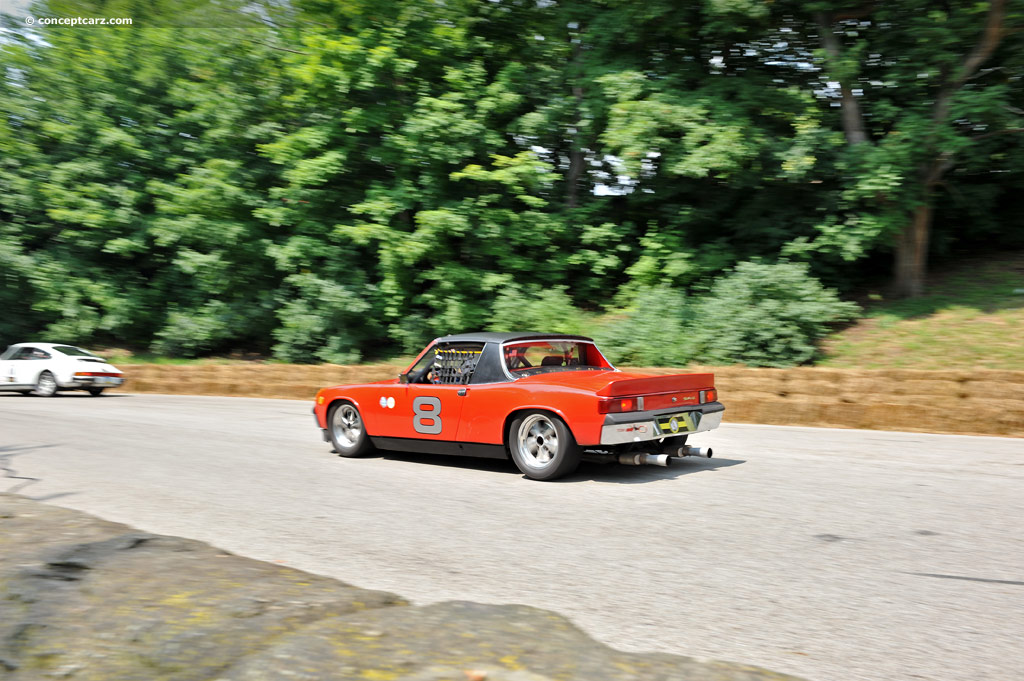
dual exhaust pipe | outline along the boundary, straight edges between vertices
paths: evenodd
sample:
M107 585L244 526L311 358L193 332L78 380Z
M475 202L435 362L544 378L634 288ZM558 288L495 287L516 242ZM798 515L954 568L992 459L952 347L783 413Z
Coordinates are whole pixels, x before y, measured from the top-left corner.
M616 462L620 464L636 466L645 465L655 465L665 467L669 466L673 460L689 456L709 458L713 456L712 448L689 447L684 445L676 449L675 453L663 453L659 454L645 453L638 453L595 455L587 458L600 462Z

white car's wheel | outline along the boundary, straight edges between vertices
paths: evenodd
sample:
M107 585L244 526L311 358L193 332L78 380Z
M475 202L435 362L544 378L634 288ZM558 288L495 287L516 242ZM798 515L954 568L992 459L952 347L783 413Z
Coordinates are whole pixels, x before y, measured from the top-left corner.
M38 378L34 390L32 391L34 395L44 397L51 397L56 394L58 386L55 378L51 372L47 371L42 371Z
M88 393L92 396L100 396L103 392L105 388L95 387L91 387L87 389Z

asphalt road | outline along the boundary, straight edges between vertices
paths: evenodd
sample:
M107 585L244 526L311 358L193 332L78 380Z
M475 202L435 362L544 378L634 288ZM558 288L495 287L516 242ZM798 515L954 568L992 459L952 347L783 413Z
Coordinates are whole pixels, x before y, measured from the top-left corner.
M26 397L0 393L0 489L154 531L199 539L234 552L335 577L358 586L394 591L420 604L451 599L527 604L560 611L598 639L621 649L662 651L750 663L820 681L920 679L978 681L1020 679L1024 659L1024 440L804 428L728 425L691 441L716 447L713 460L689 459L670 468L585 465L569 480L545 484L523 478L510 463L423 455L387 455L354 460L338 458L321 442L307 403L281 400L141 395Z

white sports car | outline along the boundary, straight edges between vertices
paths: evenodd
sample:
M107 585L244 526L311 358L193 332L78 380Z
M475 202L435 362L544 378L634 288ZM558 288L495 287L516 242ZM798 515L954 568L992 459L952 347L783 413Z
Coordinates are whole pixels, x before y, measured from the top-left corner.
M61 390L85 390L94 396L100 395L104 389L121 385L124 381L123 373L103 359L83 349L70 345L46 343L20 343L8 347L0 357L0 390L14 391L41 396L52 396Z

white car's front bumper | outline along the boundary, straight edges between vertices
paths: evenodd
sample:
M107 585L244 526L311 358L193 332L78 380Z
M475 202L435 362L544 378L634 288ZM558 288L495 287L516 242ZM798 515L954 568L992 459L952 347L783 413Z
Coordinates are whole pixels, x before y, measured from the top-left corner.
M114 377L101 376L97 377L89 377L75 376L67 383L61 383L62 387L75 388L86 388L95 387L110 388L117 387L123 384L125 379L122 376Z

